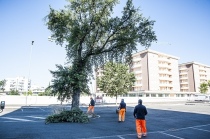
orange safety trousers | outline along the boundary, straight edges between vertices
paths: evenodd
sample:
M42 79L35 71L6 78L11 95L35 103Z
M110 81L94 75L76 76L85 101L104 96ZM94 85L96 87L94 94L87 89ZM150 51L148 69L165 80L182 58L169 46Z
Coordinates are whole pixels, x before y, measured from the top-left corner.
M139 136L143 135L141 134L146 135L147 131L146 126L146 120L136 119L136 131Z
M92 113L94 113L94 106L89 106L88 109L88 114L91 110Z
M119 112L119 121L125 121L125 109L120 109Z

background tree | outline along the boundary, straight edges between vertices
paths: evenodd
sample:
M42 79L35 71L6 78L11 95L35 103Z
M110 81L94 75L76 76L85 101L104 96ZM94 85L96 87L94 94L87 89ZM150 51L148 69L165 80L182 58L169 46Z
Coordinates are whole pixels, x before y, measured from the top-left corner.
M208 84L204 82L202 84L201 82L199 89L200 89L200 93L204 94L208 92Z
M50 88L48 88L50 87L46 88L44 92L42 92L38 93L38 96L51 96L52 94L52 92ZM49 86L50 86L50 85L49 84Z
M7 94L10 95L20 95L18 91L16 90L12 90Z
M210 88L210 80L208 80L208 85Z
M23 94L28 96L29 95L33 96L31 95L34 93L30 90L28 90L28 91L23 93Z
M5 88L4 88L6 84L6 80L4 79L5 80L1 80L0 83L0 91L1 89L4 93Z
M135 81L135 77L133 73L129 73L129 69L127 65L118 63L107 62L109 63L106 63L103 70L103 74L102 77L98 78L97 79L97 85L100 89L102 91L108 95L112 97L113 96L117 97L116 98L116 105L117 103L117 99L118 95L121 95L126 94L130 91L132 86L133 86Z
M62 96L69 94L72 98L72 107L79 107L79 101L81 92L85 92L86 88L88 88L88 82L93 73L92 66L99 67L107 61L111 61L113 60L121 62L126 56L126 63L131 62L131 56L132 52L137 50L136 46L139 44L146 47L150 46L152 41L156 41L156 37L153 29L154 21L151 21L143 16L138 9L133 6L132 0L128 0L122 12L122 16L113 17L113 7L120 1L116 0L69 0L69 5L65 6L65 9L59 10L50 9L50 13L46 17L48 29L52 32L52 36L57 44L61 45L65 44L65 48L67 53L67 62L71 64L71 68L59 66L60 68L55 73L51 72L56 78L51 86L54 90ZM58 81L70 81L70 83L61 83L69 87L60 88ZM63 71L58 71L63 70L67 76L60 75ZM60 91L55 89L57 85Z

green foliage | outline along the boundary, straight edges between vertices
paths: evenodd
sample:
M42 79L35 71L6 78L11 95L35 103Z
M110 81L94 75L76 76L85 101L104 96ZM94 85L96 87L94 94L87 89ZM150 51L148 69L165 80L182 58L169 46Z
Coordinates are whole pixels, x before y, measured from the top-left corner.
M73 91L74 89L78 89L78 88L83 92L87 94L89 94L89 89L87 85L88 80L87 79L86 74L82 74L80 71L79 73L81 73L79 76L78 71L75 71L71 66L71 68L60 66L62 65L57 65L55 66L59 69L56 71L50 71L52 74L54 78L52 81L52 85L51 85L45 90L50 90L50 93L55 96L58 95L58 99L62 101L71 99L71 95L72 96L74 92Z
M28 95L32 96L32 94L33 94L31 90L27 91L29 92L24 92L23 95L24 95L27 96L25 95L30 96Z
M156 36L153 30L154 21L152 21L142 16L139 9L135 8L131 0L128 0L122 12L122 16L113 17L113 8L120 1L116 0L69 0L69 4L63 10L56 10L50 7L50 13L46 16L47 26L52 33L52 37L56 43L61 45L65 44L65 48L67 53L67 62L71 64L71 68L67 67L57 66L58 70L56 71L51 71L54 77L53 84L49 87L53 89L53 94L57 94L61 100L65 98L72 97L72 107L79 107L79 101L80 93L85 92L89 93L89 89L87 86L90 77L92 77L93 65L96 69L108 61L122 61L126 59L126 63L131 62L131 58L132 52L137 50L137 43L147 48L151 45L151 42L156 41Z
M52 92L50 88L46 88L44 92L42 92L38 93L38 96L52 96L51 92L52 94Z
M209 88L208 83L203 82L202 84L201 82L199 89L200 89L200 93L203 93L204 94L208 92L208 86Z
M108 62L108 63L105 64L103 71L103 76L99 78L97 78L97 84L101 91L102 91L108 95L112 96L123 95L121 94L126 94L130 91L132 86L133 86L135 81L135 77L133 73L129 73L128 70L128 66L124 64Z
M16 90L12 90L7 94L10 95L19 95L18 91Z
M208 85L210 88L210 80L208 80Z
M38 93L38 96L52 96L50 93L46 92L42 92Z
M89 118L88 118L87 114L83 113L83 111L79 108L73 108L72 110L68 111L62 111L62 112L58 114L54 114L47 117L45 120L46 123L54 123L63 122L78 123L87 123L89 122Z
M1 89L4 93L5 88L4 88L6 84L6 80L1 80L0 83L0 91Z

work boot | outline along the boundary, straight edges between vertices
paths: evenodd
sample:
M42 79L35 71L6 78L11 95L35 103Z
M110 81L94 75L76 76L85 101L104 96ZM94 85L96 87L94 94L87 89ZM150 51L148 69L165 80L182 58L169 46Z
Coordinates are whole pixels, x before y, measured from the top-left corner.
M143 137L146 137L148 135L145 133L143 133Z
M141 134L137 134L137 138L140 139L141 139Z

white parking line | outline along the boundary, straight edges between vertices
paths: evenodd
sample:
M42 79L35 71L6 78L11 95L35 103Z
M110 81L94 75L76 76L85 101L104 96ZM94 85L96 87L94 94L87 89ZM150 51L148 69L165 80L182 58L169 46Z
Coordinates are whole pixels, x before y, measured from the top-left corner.
M173 137L179 139L185 139L183 138L169 134L168 134L165 132L172 131L176 131L188 129L193 128L198 129L195 127L201 127L210 126L210 124L205 124L207 125L200 125L189 127L175 129L171 129L163 131L158 131L148 132L148 136L150 134L156 134L158 133ZM117 137L121 139L125 139L121 136L132 136L137 134L121 134L123 135L119 135L105 136L92 137L86 138L80 138L83 139L97 139L110 138ZM204 130L200 129L200 130L208 132L210 132L210 131L206 130Z
M203 125L193 126L194 127L201 127L206 126L210 126L210 124L205 124L207 125Z
M116 136L121 139L126 139L120 136Z
M163 132L159 132L159 133L169 136L179 139L185 139L183 138L169 134Z
M84 138L80 138L83 139L98 139L109 138L118 137L121 138L120 137L122 138L121 139L125 139L121 137L121 136L135 135L137 134L122 134L124 135L119 135L105 136L96 137Z
M6 117L2 117L0 118L13 120L20 121L32 121L34 120L29 120L25 119L15 118Z
M44 117L32 116L24 116L27 117L38 119L47 119Z
M192 129L200 130L201 131L210 132L209 130L207 130L195 128L192 127Z
M45 111L44 109L40 108L39 107L40 110Z

